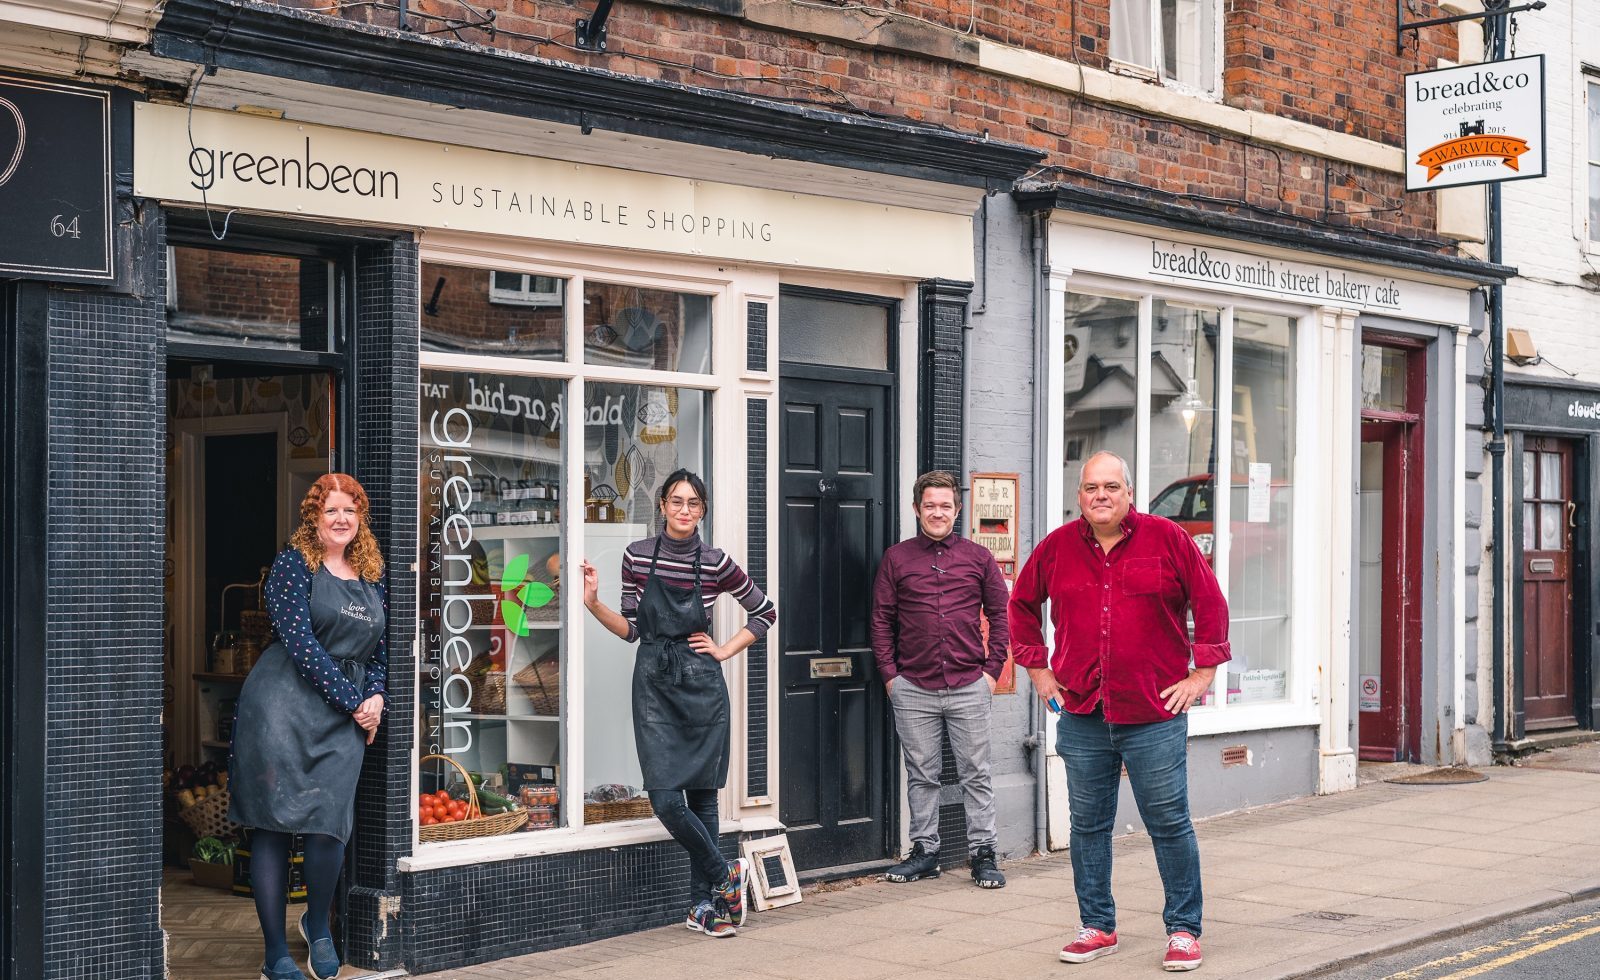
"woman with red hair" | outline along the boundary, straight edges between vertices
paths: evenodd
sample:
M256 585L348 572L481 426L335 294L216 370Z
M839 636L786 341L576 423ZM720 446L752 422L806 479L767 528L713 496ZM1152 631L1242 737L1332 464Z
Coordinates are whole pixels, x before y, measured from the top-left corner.
M301 504L301 524L273 564L263 592L275 638L251 671L238 700L230 772L230 819L250 828L251 884L266 947L261 980L306 980L288 952L284 929L291 836L303 835L307 907L298 924L310 950L306 965L315 980L331 980L341 968L330 932L329 914L353 821L355 788L366 746L372 743L386 708L386 596L381 553L369 527L369 499L359 483L346 474L325 474L314 483Z

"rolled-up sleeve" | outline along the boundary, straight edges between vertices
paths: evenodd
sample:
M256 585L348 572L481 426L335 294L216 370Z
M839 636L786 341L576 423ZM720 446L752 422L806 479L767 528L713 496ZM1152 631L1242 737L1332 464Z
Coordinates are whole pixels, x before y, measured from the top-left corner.
M1194 620L1193 640L1191 653L1195 667L1213 667L1231 660L1228 605L1212 569L1191 537L1179 529L1170 548L1181 584L1186 594Z

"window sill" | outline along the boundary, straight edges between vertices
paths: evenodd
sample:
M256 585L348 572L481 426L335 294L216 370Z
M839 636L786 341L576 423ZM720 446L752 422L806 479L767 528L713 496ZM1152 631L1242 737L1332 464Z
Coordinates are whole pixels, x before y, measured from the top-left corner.
M671 839L665 828L653 818L619 822L576 829L557 829L519 833L461 841L420 844L416 852L397 861L397 871L407 873L581 851L657 842ZM720 833L749 833L784 829L780 821L770 816L752 816L739 820L721 820Z
M1315 707L1284 702L1251 705L1233 704L1222 710L1209 709L1192 712L1189 723L1189 737L1236 733L1259 730L1321 726L1321 717Z

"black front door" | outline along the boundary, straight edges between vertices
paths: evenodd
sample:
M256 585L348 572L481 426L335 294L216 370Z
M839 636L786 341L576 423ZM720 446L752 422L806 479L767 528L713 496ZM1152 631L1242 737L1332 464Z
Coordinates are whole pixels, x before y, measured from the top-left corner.
M813 367L802 377L783 377L780 447L782 465L781 594L780 808L798 869L834 868L879 859L891 853L885 695L869 645L872 586L881 554L890 541L890 388L885 384L849 380L855 372Z

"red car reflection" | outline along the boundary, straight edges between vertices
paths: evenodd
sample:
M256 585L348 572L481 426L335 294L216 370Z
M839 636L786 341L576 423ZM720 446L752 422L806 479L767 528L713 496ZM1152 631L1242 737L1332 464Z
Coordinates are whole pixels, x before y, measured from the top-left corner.
M1275 480L1270 486L1268 520L1255 522L1248 521L1249 489L1246 479L1235 477L1231 499L1232 549L1234 565L1244 561L1259 561L1287 553L1285 537L1290 525L1290 485ZM1180 478L1162 490L1152 501L1149 509L1151 513L1168 518L1183 527L1209 561L1213 555L1215 540L1212 501L1213 474L1204 473Z

